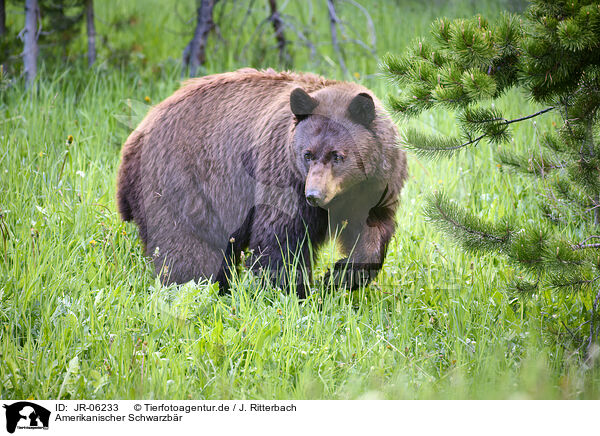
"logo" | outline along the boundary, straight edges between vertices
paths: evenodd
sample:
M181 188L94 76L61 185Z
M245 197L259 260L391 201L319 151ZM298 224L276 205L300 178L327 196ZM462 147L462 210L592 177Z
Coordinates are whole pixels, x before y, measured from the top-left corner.
M14 433L16 429L48 429L50 416L51 412L45 408L34 403L25 401L21 401L8 405L2 405L6 410L6 428L9 433Z

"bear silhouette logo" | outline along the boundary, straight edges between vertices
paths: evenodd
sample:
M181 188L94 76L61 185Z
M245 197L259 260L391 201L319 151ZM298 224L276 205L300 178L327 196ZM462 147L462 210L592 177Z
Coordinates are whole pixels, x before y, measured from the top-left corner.
M34 403L25 401L21 401L8 405L2 405L6 410L6 428L9 433L14 433L16 428L33 429L48 429L50 416L51 412L45 408Z

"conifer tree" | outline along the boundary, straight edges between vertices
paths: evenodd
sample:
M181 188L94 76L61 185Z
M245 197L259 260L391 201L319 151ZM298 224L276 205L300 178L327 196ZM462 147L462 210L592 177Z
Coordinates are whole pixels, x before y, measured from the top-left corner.
M591 292L593 305L586 335L589 343L598 335L598 326L594 319L600 296L600 116L600 3L588 0L533 0L523 16L504 14L493 25L480 15L470 19L440 19L433 23L430 38L420 40L403 56L388 55L383 62L384 71L399 87L399 94L390 97L390 105L394 112L410 118L430 109L439 108L454 111L462 134L458 137L443 137L412 129L406 132L406 143L416 154L432 158L446 156L469 147L504 144L496 155L500 165L543 179L539 213L532 224L527 224L515 217L496 222L483 221L452 201L442 192L434 193L427 201L426 215L454 237L468 250L500 252L519 265L523 272L511 285L521 292L532 292L539 288ZM535 149L522 156L508 146L511 130L515 123L543 115L549 112L559 113L561 120L554 131L544 131L541 140L543 151ZM514 87L521 88L532 101L539 104L540 110L508 120L493 103L504 93Z

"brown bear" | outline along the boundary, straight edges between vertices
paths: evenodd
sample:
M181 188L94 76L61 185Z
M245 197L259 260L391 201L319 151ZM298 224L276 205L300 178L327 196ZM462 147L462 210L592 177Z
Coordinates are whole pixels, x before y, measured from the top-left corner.
M366 284L381 268L389 241L395 231L395 216L403 183L407 176L405 152L401 150L396 127L371 91L357 84L330 80L311 74L243 69L235 72L213 75L190 80L170 97L153 108L124 144L118 178L117 202L122 219L136 221L148 256L153 256L156 269L165 282L185 282L193 279L212 278L226 291L231 271L239 261L242 249L251 252L249 266L256 271L269 272L274 284L286 289L293 288L303 298L311 280L311 267L315 250L329 238L335 237L348 257L336 263L334 270L336 283L355 287Z

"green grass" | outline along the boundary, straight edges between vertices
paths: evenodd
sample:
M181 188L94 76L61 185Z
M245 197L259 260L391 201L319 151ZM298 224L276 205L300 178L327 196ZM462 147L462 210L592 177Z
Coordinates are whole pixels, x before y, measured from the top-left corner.
M27 93L20 84L3 91L0 105L0 398L282 398L599 398L600 381L596 367L585 367L566 327L578 334L578 324L591 304L591 296L544 293L519 299L504 290L516 271L499 256L468 256L425 221L422 214L423 196L441 187L459 202L491 219L517 214L525 221L538 213L534 202L539 189L532 180L507 174L497 167L491 147L484 144L447 161L427 162L410 155L410 179L403 194L397 233L392 241L382 274L370 288L351 294L317 292L303 302L260 284L257 278L244 273L229 295L219 296L209 283L166 288L157 284L133 226L119 221L114 200L120 146L145 109L144 97L156 103L174 91L179 83L178 57L190 34L178 34L183 25L169 7L137 2L97 2L98 32L109 35L112 52L101 46L99 65L91 72L82 67L84 40L75 43L66 69L42 68L36 91ZM419 2L363 2L371 10L377 31L377 54L399 52L437 16L467 16L480 12L494 16L509 3L475 2L434 2L429 10ZM261 67L274 65L271 36L267 31L244 57L236 60L234 44L218 43L218 55L211 54L207 74L250 65ZM394 90L377 73L377 59L358 52L349 59L349 70L382 98ZM314 62L306 49L296 49L293 68L342 77L329 46L318 46L324 57ZM300 2L290 2L286 12L314 25L314 41L328 41L328 29L321 3L315 2L314 18ZM421 116L417 125L443 134L455 131L453 118L440 113ZM249 41L253 32L250 26L239 31L240 13L225 11L230 24L220 29L227 40ZM530 113L534 108L514 91L500 102L510 117ZM536 129L531 121L515 128L513 146L524 150L536 142ZM193 17L193 1L178 6L181 16ZM117 68L121 55L129 58L129 66ZM538 129L550 124L551 117L537 120ZM356 20L361 16L342 10Z

